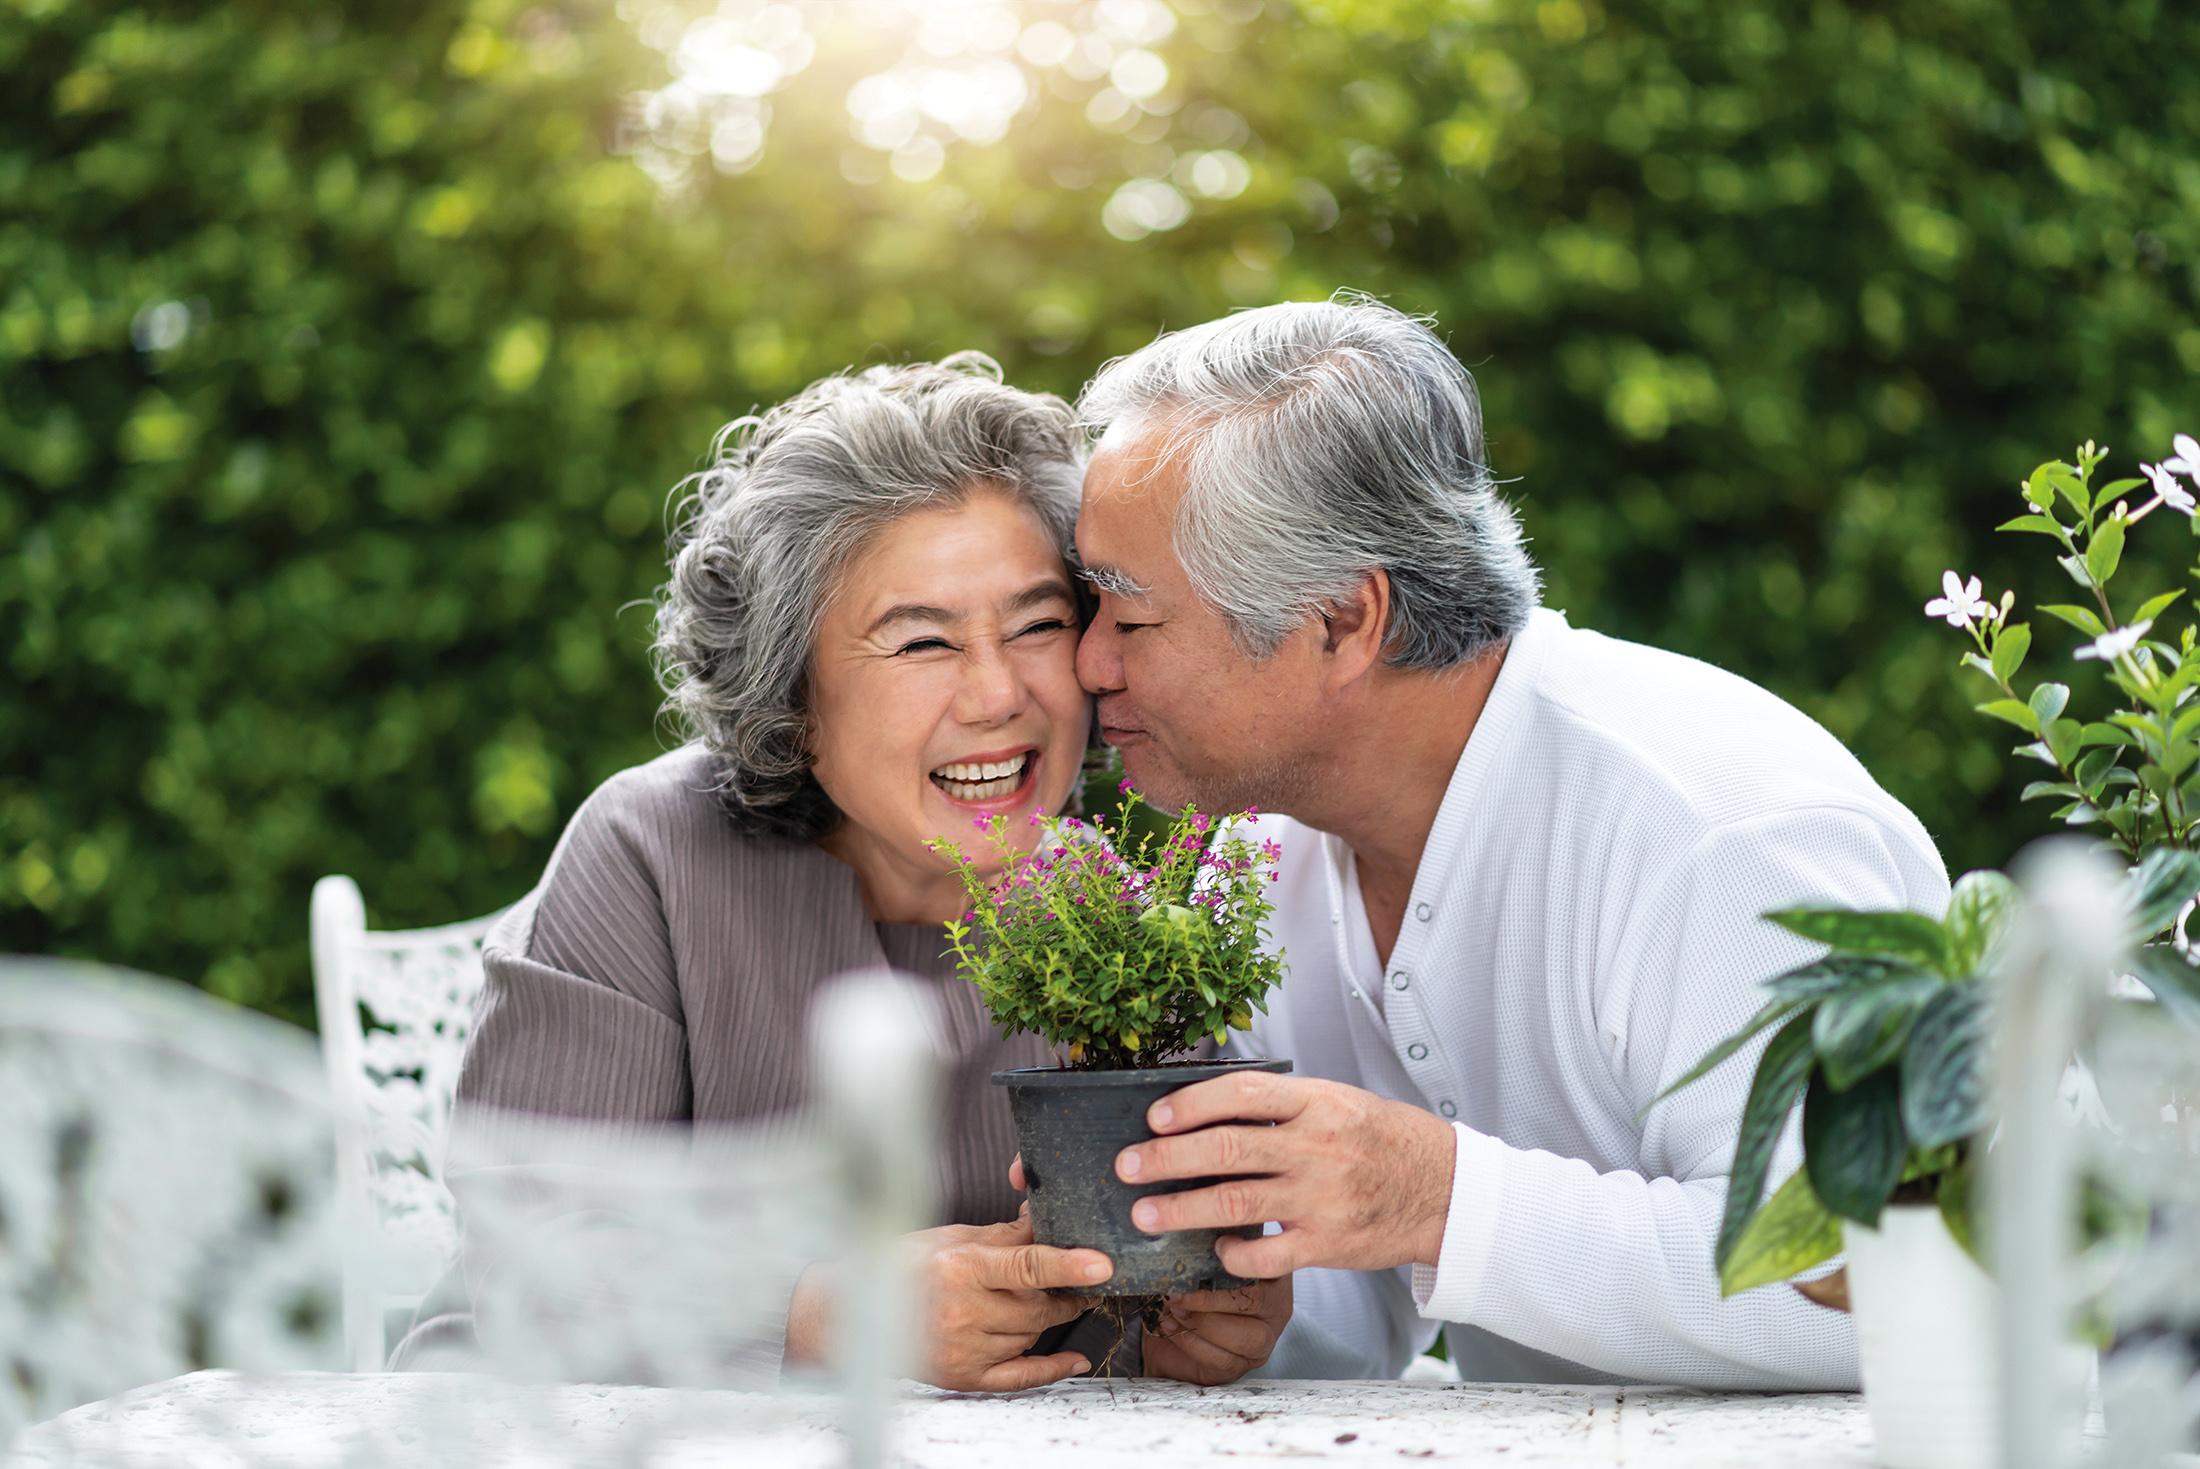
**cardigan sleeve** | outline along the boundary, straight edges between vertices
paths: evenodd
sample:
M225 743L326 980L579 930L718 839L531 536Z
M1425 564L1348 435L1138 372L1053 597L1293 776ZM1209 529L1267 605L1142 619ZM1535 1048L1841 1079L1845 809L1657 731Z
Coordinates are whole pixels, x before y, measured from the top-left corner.
M656 1248L650 1222L613 1211L560 1207L560 1181L571 1173L556 1133L545 1133L519 1116L569 1118L591 1144L692 1117L692 1088L678 980L654 856L659 850L645 796L615 777L576 812L537 889L495 929L484 949L484 986L457 1087L447 1179L464 1218L493 1211L501 1223L493 1243L466 1226L460 1256L477 1338L493 1359L526 1359L531 1343L500 1332L524 1333L528 1324L497 1320L497 1272L511 1267L510 1251L645 1250ZM784 1354L785 1301L767 1311L721 1365L738 1378L777 1374ZM541 1207L514 1217L512 1204L531 1176L540 1181ZM790 1268L783 1284L789 1298L798 1271Z

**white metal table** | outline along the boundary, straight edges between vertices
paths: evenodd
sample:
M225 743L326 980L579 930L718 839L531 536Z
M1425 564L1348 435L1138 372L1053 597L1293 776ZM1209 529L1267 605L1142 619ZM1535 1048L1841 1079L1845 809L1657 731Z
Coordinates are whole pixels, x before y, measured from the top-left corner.
M1846 1394L1738 1394L1665 1387L1591 1387L1389 1382L1247 1382L1213 1390L1154 1380L1077 1381L1018 1395L974 1395L911 1387L894 1427L894 1456L910 1469L1159 1469L1163 1466L1260 1463L1722 1466L1832 1469L1873 1463L1862 1399ZM513 1386L452 1374L293 1374L255 1379L208 1371L174 1379L77 1409L29 1431L5 1469L72 1463L124 1466L322 1466L379 1464L745 1466L829 1469L842 1452L829 1400L617 1386Z

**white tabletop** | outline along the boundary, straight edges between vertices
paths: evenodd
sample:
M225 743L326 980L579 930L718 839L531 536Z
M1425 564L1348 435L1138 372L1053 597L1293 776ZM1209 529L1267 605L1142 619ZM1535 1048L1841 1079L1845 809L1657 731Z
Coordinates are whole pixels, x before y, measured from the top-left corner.
M1846 1394L1727 1394L1661 1387L1588 1387L1382 1382L1249 1382L1212 1390L1153 1380L1114 1383L1080 1380L1021 1395L971 1395L912 1388L902 1402L893 1436L897 1461L914 1469L1154 1469L1201 1464L1322 1463L1688 1466L1749 1465L1801 1469L1872 1464L1862 1399ZM575 1464L785 1466L792 1469L837 1465L842 1448L830 1400L608 1386L513 1387L466 1376L299 1374L254 1379L208 1371L84 1406L29 1431L5 1469L76 1462L106 1465L291 1466L458 1463L483 1466Z

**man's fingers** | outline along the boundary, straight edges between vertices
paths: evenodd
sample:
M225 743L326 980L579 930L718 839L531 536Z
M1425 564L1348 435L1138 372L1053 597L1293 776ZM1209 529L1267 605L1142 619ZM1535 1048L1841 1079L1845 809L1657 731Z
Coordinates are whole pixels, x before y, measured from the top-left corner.
M978 1378L978 1391L1011 1392L1042 1386L1090 1371L1091 1365L1087 1358L1077 1352L1063 1352L1041 1357L1018 1356L997 1364L981 1373Z
M1188 1330L1157 1338L1149 1335L1145 1338L1143 1367L1147 1374L1173 1377L1182 1380L1212 1384L1234 1381L1259 1363L1255 1360L1229 1350L1203 1334Z
M1268 1179L1235 1179L1187 1192L1152 1195L1139 1199L1131 1209L1132 1223L1147 1234L1197 1228L1220 1228L1261 1224L1279 1216L1278 1203Z
M1265 1322L1253 1317L1204 1313L1184 1319L1175 1329L1164 1332L1167 1339L1185 1345L1189 1351L1193 1342L1203 1343L1225 1356L1241 1362L1245 1371L1263 1361L1275 1334Z
M1008 1175L1011 1188L1018 1192L1026 1192L1025 1172L1019 1152L1012 1160Z
M1147 1112L1148 1126L1157 1134L1179 1133L1230 1120L1284 1121L1299 1114L1317 1083L1268 1072L1241 1072L1180 1088L1152 1105Z
M1275 1127L1214 1126L1194 1133L1159 1138L1121 1151L1114 1160L1119 1179L1135 1184L1282 1171L1289 1160Z
M1216 1242L1217 1257L1225 1269L1241 1277L1265 1280L1286 1276L1301 1268L1322 1263L1317 1259L1301 1259L1300 1254L1303 1241L1301 1232L1288 1229L1280 1233L1253 1239L1224 1238Z
M1180 1293L1166 1298L1166 1309L1181 1318L1190 1318L1205 1314L1259 1316L1263 1308L1263 1293L1260 1287L1231 1288Z
M1113 1272L1112 1262L1100 1251L1089 1249L1063 1249L1033 1243L985 1251L978 1260L979 1283L998 1290L1044 1290L1088 1286L1105 1281Z

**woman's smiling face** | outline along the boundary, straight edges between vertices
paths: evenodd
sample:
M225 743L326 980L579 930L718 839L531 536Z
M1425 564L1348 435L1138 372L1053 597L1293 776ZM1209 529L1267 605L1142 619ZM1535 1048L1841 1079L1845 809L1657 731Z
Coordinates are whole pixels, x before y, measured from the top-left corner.
M907 921L952 916L964 907L952 870L925 846L933 837L948 837L986 865L991 850L973 829L973 821L999 814L1019 847L1031 843L1030 813L1060 811L1078 781L1090 725L1089 705L1073 668L1080 627L1070 573L1039 517L999 489L978 486L956 505L916 512L888 525L845 569L818 632L809 673L813 774L845 819L821 844L859 871L875 917Z

